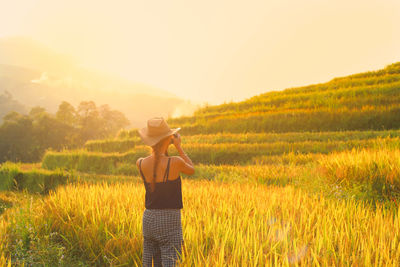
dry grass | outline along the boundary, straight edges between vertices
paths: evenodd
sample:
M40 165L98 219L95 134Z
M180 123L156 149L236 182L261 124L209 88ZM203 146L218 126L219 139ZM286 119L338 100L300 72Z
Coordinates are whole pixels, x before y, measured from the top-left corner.
M183 194L184 208L182 212L182 219L185 243L183 266L257 266L278 264L286 266L297 263L304 266L317 265L330 266L353 265L359 266L380 265L398 266L400 262L400 221L394 210L389 211L378 206L375 212L360 202L349 200L326 199L321 194L311 195L291 186L281 187L271 187L238 183L228 184L216 182L183 180ZM54 232L60 236L59 242L65 247L70 256L78 254L91 265L125 264L141 266L142 241L141 225L144 197L144 189L141 184L132 183L110 185L106 184L88 185L69 185L32 204L29 215L33 231L42 237ZM6 219L10 226L17 225L15 211L9 210ZM4 233L11 231L9 226L7 232L4 227L0 233L2 239L6 237ZM14 240L8 240L9 244Z

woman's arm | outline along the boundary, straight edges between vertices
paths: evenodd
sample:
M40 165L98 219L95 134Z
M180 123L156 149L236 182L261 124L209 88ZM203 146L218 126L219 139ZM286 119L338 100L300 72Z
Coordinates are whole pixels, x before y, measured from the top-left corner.
M173 140L173 142L180 156L179 161L179 167L180 171L188 175L190 175L194 174L195 171L193 163L186 153L184 151L182 147L181 146L181 139L179 134L178 133L178 137L174 137Z
M184 173L188 175L190 175L194 174L195 170L194 171L194 166L191 160L183 150L181 147L177 148L177 149L180 155L181 159L179 162L180 170Z

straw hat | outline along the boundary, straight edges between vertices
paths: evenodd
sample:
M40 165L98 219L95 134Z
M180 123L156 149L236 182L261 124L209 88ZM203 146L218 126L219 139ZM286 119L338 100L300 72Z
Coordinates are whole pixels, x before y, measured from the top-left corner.
M163 117L155 117L153 118L148 120L147 123L147 127L142 128L138 131L140 136L145 144L151 146L155 145L156 144L161 140L166 137L174 134L180 130L182 128L171 129L166 122Z

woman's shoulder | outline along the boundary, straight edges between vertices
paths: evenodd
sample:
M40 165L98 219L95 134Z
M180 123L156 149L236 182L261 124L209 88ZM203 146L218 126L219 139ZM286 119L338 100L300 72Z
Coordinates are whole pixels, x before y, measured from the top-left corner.
M179 156L170 156L171 160L174 161L182 161L183 159Z
M148 157L141 157L137 159L136 164L139 168L139 166L140 162L143 161L147 160L150 156L146 156Z
M171 164L174 164L184 162L184 160L179 156L171 156L169 157L171 160Z

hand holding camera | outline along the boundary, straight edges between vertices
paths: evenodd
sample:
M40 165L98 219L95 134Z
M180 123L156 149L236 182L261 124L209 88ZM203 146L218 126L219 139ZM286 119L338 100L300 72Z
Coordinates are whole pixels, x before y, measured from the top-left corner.
M174 144L176 148L180 147L181 143L181 137L179 133L175 133L172 138L171 140L171 144Z

